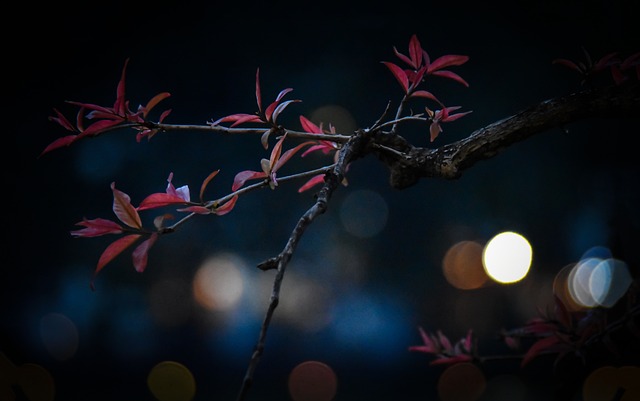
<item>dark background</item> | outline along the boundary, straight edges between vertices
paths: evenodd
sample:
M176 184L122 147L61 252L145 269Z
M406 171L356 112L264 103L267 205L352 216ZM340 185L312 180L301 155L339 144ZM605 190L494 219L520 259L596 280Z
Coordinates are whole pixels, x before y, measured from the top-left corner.
M446 103L458 105L474 113L446 126L435 143L428 143L426 127L409 126L404 136L420 146L441 146L540 101L579 89L579 77L550 62L559 57L582 59L582 45L596 58L615 50L627 55L640 49L637 25L639 5L632 1L539 1L535 2L390 3L197 3L181 2L18 5L14 14L5 13L5 135L5 258L0 281L0 350L16 365L35 363L49 371L56 384L56 400L153 400L145 381L150 368L164 360L176 360L188 367L197 381L196 400L226 400L236 396L267 305L272 275L252 267L281 251L297 219L312 203L312 193L297 194L295 184L245 195L229 216L195 219L174 235L163 237L151 252L147 272L136 274L126 254L112 262L97 278L95 293L88 288L96 261L111 238L74 239L68 234L82 218L111 217L111 181L138 202L149 193L163 191L170 171L177 186L188 184L195 198L201 182L212 170L222 169L210 187L210 197L227 194L236 171L258 168L264 153L257 138L240 138L174 131L137 144L131 131L119 131L38 157L43 148L66 131L47 120L54 106L74 116L65 99L112 106L124 59L129 58L127 93L133 104L143 103L160 91L173 95L160 105L174 109L167 122L201 124L228 114L254 111L254 71L260 67L265 103L287 86L295 89L287 98L304 100L288 107L280 122L298 130L297 118L331 103L349 110L357 127L371 126L391 100L395 106L402 95L395 80L380 61L396 61L392 46L404 53L414 32L433 59L444 54L466 54L471 61L454 69L471 84L468 89L450 80L434 80L432 91ZM285 277L282 304L297 286L310 285L325 295L330 323L312 331L287 320L286 306L277 309L249 399L288 399L286 376L296 364L313 358L331 365L338 377L337 400L436 399L435 383L443 368L427 366L431 357L406 351L421 342L416 328L441 329L455 341L473 327L485 354L505 352L494 336L502 328L521 324L549 300L553 275L594 246L604 246L637 272L640 224L637 157L629 139L638 136L637 122L591 120L541 134L473 167L457 181L425 180L402 192L388 188L386 170L374 160L365 159L351 166L349 187L338 190L327 212L308 229ZM485 241L505 229L523 233L534 246L531 275L518 284L463 291L448 286L439 268L446 249L459 240ZM201 262L223 251L241 259L246 288L240 306L223 317L194 304L189 283ZM351 192L372 190L385 200L389 218L381 231L368 239L351 235L341 224L341 208ZM74 322L79 332L78 352L64 362L51 357L44 346L40 330L43 316L60 312ZM544 368L518 372L516 362L486 366L485 375L519 374L527 384L528 400L548 398L552 379ZM183 311L181 324L160 324L157 307ZM151 290L166 282L177 283L159 305Z

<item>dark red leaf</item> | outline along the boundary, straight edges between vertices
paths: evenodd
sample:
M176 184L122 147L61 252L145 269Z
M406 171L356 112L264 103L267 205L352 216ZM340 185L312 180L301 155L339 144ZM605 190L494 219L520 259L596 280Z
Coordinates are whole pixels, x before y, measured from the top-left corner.
M404 70L395 64L388 62L381 62L387 66L397 80L401 85L405 93L408 93L409 81L407 75Z

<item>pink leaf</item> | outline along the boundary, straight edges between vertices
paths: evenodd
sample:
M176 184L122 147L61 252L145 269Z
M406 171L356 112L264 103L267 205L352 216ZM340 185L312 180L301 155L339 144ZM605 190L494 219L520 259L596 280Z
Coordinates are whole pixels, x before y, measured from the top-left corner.
M155 193L146 197L140 204L137 208L138 211L140 211L168 206L169 205L182 204L186 204L189 202L179 196L165 193Z
M256 99L259 112L262 113L262 104L261 93L259 75L259 67L256 72L256 76L255 91Z
M263 172L259 172L248 170L242 171L236 174L234 181L232 185L232 191L235 191L242 187L248 180L266 178L267 175Z
M197 213L195 214L206 215L211 214L212 212L209 208L202 206L187 206L189 207L177 209L177 211L182 212Z
M121 238L111 243L103 252L100 257L96 268L93 275L95 280L95 276L104 268L104 266L110 262L117 256L130 246L137 240L142 236L139 234L132 234ZM93 289L93 279L91 285Z
M238 197L238 195L234 195L230 200L223 204L217 207L214 211L215 214L221 216L226 214L230 212L234 207L237 201Z
M107 219L98 218L96 219L88 220L86 219L75 224L77 225L86 227L79 230L72 231L71 235L75 237L94 237L101 236L107 234L119 234L123 232L123 228L118 224L112 221Z
M130 227L140 229L142 225L140 217L136 209L131 205L130 198L127 194L115 188L115 182L111 182L111 188L114 196L113 205L113 210L117 217L124 223Z
M317 125L312 122L305 117L301 115L300 115L299 119L301 124L304 131L310 133L322 134L323 132L321 128Z
M324 183L324 180L325 174L320 174L315 176L310 179L303 185L298 189L298 193L304 192L305 191L319 184Z
M297 152L304 147L316 143L312 141L307 141L300 144L295 147L284 152L281 157L280 156L272 169L272 172L276 172Z
M300 100L289 100L278 105L273 112L271 117L270 118L271 121L275 123L278 117L281 113L289 104L293 103L300 102Z
M239 113L237 114L229 115L221 118L210 124L213 126L219 125L220 123L233 121L232 127L247 122L261 122L260 116L253 114Z
M149 238L136 247L132 254L133 264L136 271L142 273L145 269L147 265L148 259L148 253L150 249L157 240L158 238L158 233L153 233Z

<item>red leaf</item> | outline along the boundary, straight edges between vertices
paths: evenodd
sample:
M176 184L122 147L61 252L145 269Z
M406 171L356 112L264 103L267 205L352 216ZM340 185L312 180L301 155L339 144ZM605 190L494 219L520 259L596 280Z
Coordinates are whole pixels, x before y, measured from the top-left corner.
M191 206L184 208L177 209L177 211L182 212L196 213L197 214L204 215L211 214L212 212L209 208L202 206L197 206L193 205L195 206Z
M456 81L462 84L467 87L469 87L469 84L462 78L457 74L450 71L435 71L429 74L439 76L451 79Z
M112 221L107 219L98 218L90 220L85 219L82 221L75 224L77 225L86 227L79 230L72 231L71 235L75 237L94 237L101 236L107 234L120 234L123 232L123 228L118 224Z
M561 341L556 335L550 335L552 336L545 337L535 342L529 349L524 356L521 362L521 367L523 367L527 364L538 355Z
M272 116L274 112L274 111L279 104L283 97L288 93L293 90L292 88L289 88L282 90L278 95L275 101L270 104L266 109L264 113L265 113L265 116L268 121L274 121L275 117Z
M570 60L566 59L556 59L552 61L552 64L558 64L574 70L581 73L582 71L578 66L577 64Z
M409 81L407 75L403 69L396 65L392 63L388 62L381 62L386 65L397 80L401 85L405 93L408 93Z
M257 104L259 112L262 113L262 104L261 93L259 77L259 69L258 67L256 74L256 84L255 91Z
M148 259L148 253L150 249L157 240L158 238L158 233L153 233L149 238L136 247L132 254L133 263L134 267L137 272L142 273L145 269L147 265Z
M114 104L114 111L118 114L122 116L126 114L127 109L126 105L125 92L125 85L126 69L129 61L128 57L126 60L121 74L121 78L118 84L117 89L117 93L116 100Z
M146 118L149 112L161 101L165 99L170 96L170 93L166 92L165 92L158 94L151 99L149 101L146 106L143 107L143 117Z
M77 140L78 136L76 135L69 135L57 139L51 143L41 152L40 156L41 156L51 151L59 148L64 146L68 146L76 140Z
M281 157L280 156L272 169L272 172L276 172L297 152L304 147L316 143L312 141L308 141L300 144L295 147L284 152Z
M430 141L433 142L437 137L442 130L439 124L435 121L433 121L430 125L430 129L429 127L430 133Z
M146 197L140 204L137 208L138 212L139 211L163 207L170 205L181 204L186 204L189 202L179 196L171 194L165 193L155 193Z
M442 107L442 104L432 93L425 90L420 90L413 92L410 97L421 97L430 99L435 101L441 105Z
M404 62L409 65L413 66L413 63L411 59L405 55L401 53L394 47L393 49L396 56L402 60Z
M115 182L111 182L111 188L114 196L113 205L113 210L117 217L124 223L130 227L140 229L142 225L140 217L137 211L130 202L130 197L125 193L116 189L115 186Z
M56 117L50 116L48 120L56 122L62 126L66 129L70 131L75 132L76 130L75 128L63 114L56 109L54 107L54 112L56 113Z
M297 102L300 102L300 100L289 100L278 105L273 112L271 117L270 120L275 123L279 115L289 104Z
M90 125L79 135L77 139L80 139L84 137L91 136L96 136L108 129L113 127L123 122L123 119L113 120L108 120L104 119L106 120L101 120L97 121Z
M211 173L206 178L201 185L200 193L199 194L199 198L202 203L203 200L203 195L206 188L210 181L218 174L220 170L216 170Z
M323 132L321 128L317 125L312 122L305 117L301 115L300 115L299 119L304 131L310 133L323 134Z
M304 192L305 191L321 183L324 183L324 178L325 174L320 174L315 176L310 179L303 185L298 189L298 193Z
M232 127L245 122L259 122L261 121L260 117L254 114L239 113L237 114L229 115L221 118L210 124L213 126L219 125L220 123L233 121L234 123Z
M235 191L242 187L248 180L263 178L266 178L266 174L263 172L259 172L248 170L242 171L236 174L234 181L232 185L232 191Z
M411 60L411 65L415 68L413 69L417 69L421 66L422 58L422 48L420 43L415 33L411 38L409 44L409 53Z
M139 234L132 234L123 237L113 242L105 249L100 257L96 268L94 272L94 278L104 267L104 266L110 262L117 256L130 246L137 240L142 236Z
M237 201L239 195L235 195L228 201L222 205L218 206L214 211L215 214L221 216L226 214L230 212L234 207Z
M457 55L446 55L438 58L432 63L428 66L428 73L431 73L437 70L450 66L456 66L461 65L465 63L469 60L469 56Z

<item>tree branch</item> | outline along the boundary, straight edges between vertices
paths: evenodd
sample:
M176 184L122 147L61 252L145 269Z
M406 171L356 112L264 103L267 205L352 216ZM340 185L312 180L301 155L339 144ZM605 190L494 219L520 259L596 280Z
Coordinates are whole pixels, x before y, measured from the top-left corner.
M587 90L541 102L514 115L477 130L464 139L435 149L415 147L398 135L385 132L377 132L373 140L380 146L369 148L390 170L390 186L401 189L414 185L420 178L433 177L448 179L458 179L464 171L479 161L491 158L505 149L510 145L551 129L579 120L591 118L614 118L627 117L638 118L640 114L640 84L634 83L630 85L609 87L601 89ZM395 152L384 151L383 147L391 148L406 155L402 158Z

